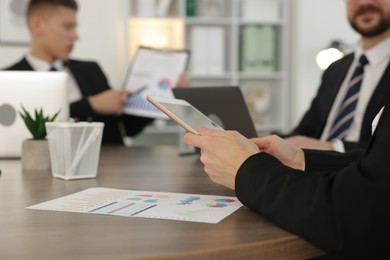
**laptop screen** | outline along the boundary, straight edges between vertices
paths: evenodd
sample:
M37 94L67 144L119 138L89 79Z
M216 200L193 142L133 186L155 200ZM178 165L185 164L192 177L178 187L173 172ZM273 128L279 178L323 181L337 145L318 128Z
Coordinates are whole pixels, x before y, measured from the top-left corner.
M32 137L19 113L23 104L27 111L33 114L35 109L43 109L43 114L52 116L60 110L60 113L55 121L64 121L69 119L69 104L67 98L67 87L68 77L65 72L45 72L23 71L0 71L0 151L0 158L16 158L20 157L22 144L23 140L28 139Z

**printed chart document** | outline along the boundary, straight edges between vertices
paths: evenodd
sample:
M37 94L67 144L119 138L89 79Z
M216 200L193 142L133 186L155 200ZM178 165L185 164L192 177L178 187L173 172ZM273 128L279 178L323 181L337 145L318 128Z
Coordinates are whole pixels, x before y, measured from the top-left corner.
M174 193L143 191L115 189L109 188L90 188L70 195L28 207L27 209L85 213L111 215L127 217L137 217L185 221L209 223L217 223L239 209L242 205L236 197Z
M171 89L176 86L180 75L186 70L189 59L189 51L168 51L142 47L139 48L134 62L125 80L124 89L138 93L129 98L127 106L123 110L127 114L146 117L167 119L167 117L145 99L149 95L170 98L174 97Z

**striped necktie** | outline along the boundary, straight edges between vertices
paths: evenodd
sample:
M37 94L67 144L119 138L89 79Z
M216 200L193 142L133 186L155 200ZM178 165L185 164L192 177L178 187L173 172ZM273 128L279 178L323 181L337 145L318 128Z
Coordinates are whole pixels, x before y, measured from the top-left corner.
M348 90L346 96L345 96L337 113L337 116L329 132L328 141L334 139L339 139L341 140L347 136L350 125L353 121L358 101L359 94L363 77L364 67L368 62L367 57L363 54L359 59L359 63L355 69L351 78L348 84Z

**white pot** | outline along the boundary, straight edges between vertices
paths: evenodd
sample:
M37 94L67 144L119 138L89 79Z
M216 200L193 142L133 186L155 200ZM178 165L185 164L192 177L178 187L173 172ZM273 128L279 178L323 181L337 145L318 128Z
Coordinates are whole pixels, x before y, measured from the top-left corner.
M29 139L23 141L22 146L22 155L21 159L22 163L22 168L28 170L46 170L50 169L50 157L49 153L48 142L46 139L42 140Z

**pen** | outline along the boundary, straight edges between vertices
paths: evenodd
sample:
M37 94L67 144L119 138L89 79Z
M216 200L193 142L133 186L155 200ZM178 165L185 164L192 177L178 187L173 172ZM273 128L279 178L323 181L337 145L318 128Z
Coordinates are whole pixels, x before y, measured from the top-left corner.
M134 91L132 95L136 95L141 93L143 91L149 87L146 85L144 85L142 86L136 90Z

